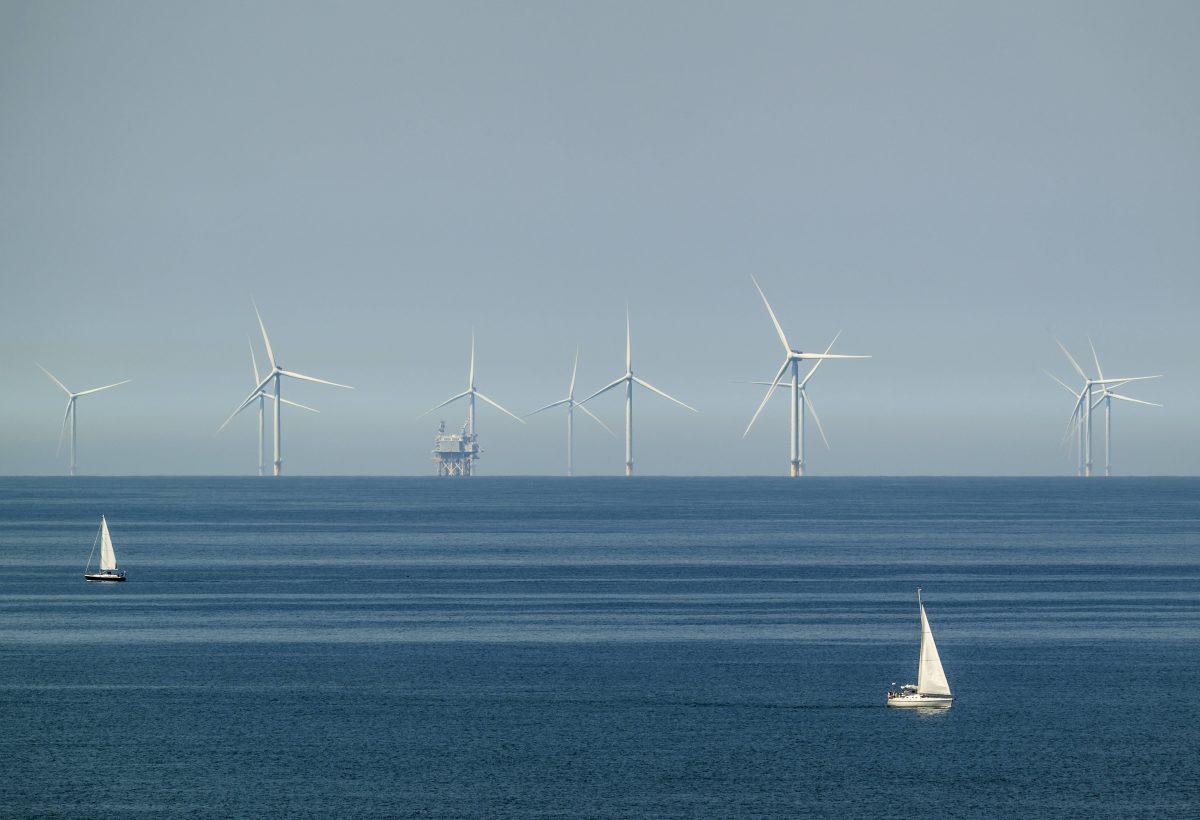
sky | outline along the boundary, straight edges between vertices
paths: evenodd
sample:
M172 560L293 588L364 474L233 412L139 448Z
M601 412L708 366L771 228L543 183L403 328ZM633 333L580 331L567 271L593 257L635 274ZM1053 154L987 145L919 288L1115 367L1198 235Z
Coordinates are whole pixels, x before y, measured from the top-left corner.
M776 396L746 438L742 434L773 375L783 352L750 276L761 283L794 347L820 351L841 330L835 351L873 357L825 364L809 385L831 448L808 426L810 475L1070 475L1075 458L1060 446L1074 399L1042 371L1079 383L1056 336L1092 371L1089 336L1107 376L1164 374L1123 391L1164 407L1118 403L1112 415L1115 474L1198 474L1200 250L1200 5L1190 2L627 2L306 3L302 2L0 2L0 475L63 475L67 453L55 454L66 397L33 363L40 362L75 391L130 378L130 384L78 400L80 474L253 474L258 460L254 412L216 429L252 388L247 337L265 362L251 299L257 300L281 367L355 386L355 391L285 381L284 395L322 413L284 409L284 471L293 474L427 475L438 420L460 426L465 407L420 414L466 387L471 334L477 334L477 388L519 416L565 395L576 349L580 350L578 398L623 375L626 305L632 317L634 373L700 411L694 414L646 392L635 396L637 473L672 475L784 475L787 470L787 400ZM481 406L479 475L562 473L565 466L565 414L549 411L520 423ZM576 473L621 475L624 443L577 416ZM588 405L620 435L624 401L614 390Z

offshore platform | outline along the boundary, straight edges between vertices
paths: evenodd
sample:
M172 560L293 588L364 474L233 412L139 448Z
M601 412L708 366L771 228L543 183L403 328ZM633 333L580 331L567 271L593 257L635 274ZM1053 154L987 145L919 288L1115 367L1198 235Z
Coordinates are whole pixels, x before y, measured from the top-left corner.
M471 429L469 418L458 433L446 433L444 420L440 423L432 458L437 463L437 476L455 476L470 477L473 473L473 464L479 457L481 451L477 443L477 437Z

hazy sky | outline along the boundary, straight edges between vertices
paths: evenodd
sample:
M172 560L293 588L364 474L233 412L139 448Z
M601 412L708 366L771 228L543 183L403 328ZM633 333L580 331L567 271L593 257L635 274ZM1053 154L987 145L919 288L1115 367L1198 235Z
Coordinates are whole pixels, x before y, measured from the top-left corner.
M809 386L834 449L826 451L809 424L811 474L1059 474L1074 468L1059 443L1073 399L1040 371L1073 376L1053 337L1085 357L1090 333L1107 375L1167 374L1126 392L1166 406L1114 408L1115 471L1194 475L1198 470L1200 251L1200 6L1194 2L366 3L0 2L0 474L63 474L68 461L54 454L66 397L33 365L36 359L76 390L129 378L133 383L79 401L80 473L253 473L257 425L249 411L218 435L215 429L251 388L246 336L257 332L250 296L257 299L282 366L358 387L355 391L286 383L285 394L323 413L285 412L285 470L290 473L426 474L438 418L460 425L465 407L415 417L466 386L470 328L478 332L478 388L518 414L564 396L576 344L582 349L578 391L588 393L623 373L625 302L633 310L634 372L701 411L697 415L648 394L636 397L639 474L785 474L787 402L778 397L743 441L760 389L738 382L771 378L783 354L749 276L757 275L796 346L820 350L842 329L837 352L873 354L873 359L827 364ZM566 418L542 413L524 426L482 407L480 474L561 473ZM577 471L619 475L624 445L577 418ZM614 393L596 400L594 409L619 433L623 401Z

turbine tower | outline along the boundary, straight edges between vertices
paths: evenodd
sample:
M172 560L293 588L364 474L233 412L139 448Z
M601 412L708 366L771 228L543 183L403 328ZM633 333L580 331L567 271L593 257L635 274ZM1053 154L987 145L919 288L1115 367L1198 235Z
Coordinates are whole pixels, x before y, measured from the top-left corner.
M467 423L464 429L462 438L465 443L469 443L471 447L469 458L472 461L478 457L478 450L475 446L476 429L475 425L476 411L476 398L481 399L524 425L525 421L477 390L475 383L475 337L472 331L468 384L468 389L446 400L422 414L418 418L423 417L462 398L468 398L468 414ZM470 475L469 463L463 465L466 470L463 474Z
M251 393L235 410L222 426L223 427L236 415L260 397L269 384L274 383L269 395L274 401L274 430L273 435L274 453L273 474L276 478L282 474L281 408L285 402L281 397L281 381L284 376L295 379L333 386L346 389L354 389L353 387L282 369L277 363L262 319L256 305L252 302L260 328L271 369L265 377L259 382Z
M698 412L696 409L674 398L633 374L631 362L631 333L629 312L627 308L627 325L626 370L625 374L578 403L580 406L607 391L621 385L625 385L626 401L625 426L626 438L625 457L625 477L631 477L633 472L633 387L635 383L694 412Z
M764 303L780 340L785 349L785 359L744 433L743 438L747 435L759 415L790 368L791 374L791 409L789 426L790 438L790 477L799 477L804 475L804 417L806 410L806 394L802 388L825 359L852 359L871 358L863 355L831 354L832 342L825 352L820 354L808 353L792 348L766 297L753 275L752 280ZM813 360L817 362L802 381L799 375L800 362Z
M274 401L274 395L258 388L261 377L258 370L252 343L248 338L252 363L253 383L256 387L256 396L258 400L258 474L261 478L266 473L265 456L266 428L265 423L265 402L268 398ZM302 404L285 399L280 399L284 404L315 413L319 413L320 411ZM234 417L249 405L245 404L218 428L218 433L225 428Z
M65 432L68 419L70 420L70 461L69 476L77 475L76 458L77 439L76 426L76 400L80 397L112 388L127 383L132 380L127 380L75 393L71 391L58 379L39 363L35 362L42 371L68 395L68 402L60 432L60 436L56 456L61 453L62 441Z
M567 477L573 476L573 412L576 407L594 420L610 434L615 438L615 434L606 424L580 403L573 398L579 357L579 353L577 349L569 387L567 397L549 404L527 414L526 418L546 410L566 404L567 410Z
M1088 341L1097 370L1098 378L1089 378L1076 360L1059 340L1055 340L1075 370L1085 382L1077 393L1055 376L1047 371L1048 375L1070 392L1076 399L1064 439L1074 431L1078 436L1079 457L1078 474L1088 478L1093 475L1092 454L1092 411L1101 404L1105 404L1105 476L1111 476L1111 399L1117 399L1152 406L1163 406L1158 404L1128 397L1114 391L1131 382L1158 378L1162 375L1116 378L1105 378L1102 371L1094 345L1089 337ZM1099 398L1095 398L1096 391L1100 393Z

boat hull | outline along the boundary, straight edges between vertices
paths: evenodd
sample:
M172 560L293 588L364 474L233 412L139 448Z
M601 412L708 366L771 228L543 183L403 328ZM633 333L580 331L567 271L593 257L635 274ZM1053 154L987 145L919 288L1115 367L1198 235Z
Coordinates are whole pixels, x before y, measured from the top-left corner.
M84 575L86 581L93 582L125 582L126 578L124 573L117 574L113 573L90 573Z
M888 698L887 703L888 708L948 708L952 705L954 700L952 696L927 695L914 695L901 695Z

